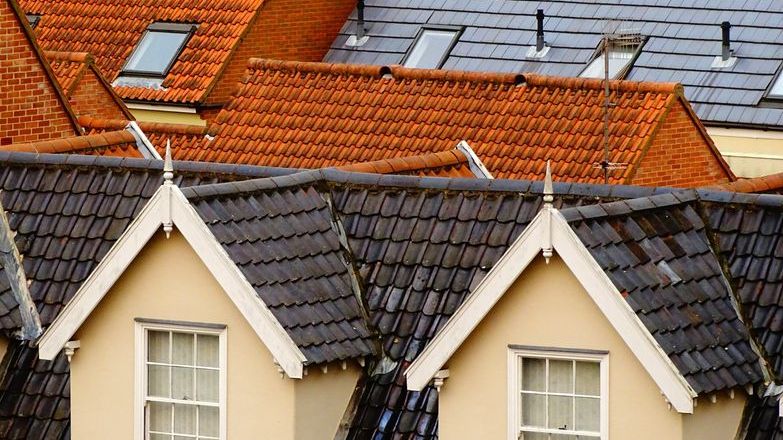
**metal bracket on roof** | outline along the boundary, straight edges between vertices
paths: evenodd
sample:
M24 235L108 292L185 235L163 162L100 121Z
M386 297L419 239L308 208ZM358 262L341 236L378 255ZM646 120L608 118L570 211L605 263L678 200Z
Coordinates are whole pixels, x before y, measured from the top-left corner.
M364 37L359 38L358 39L356 35L351 35L347 40L345 43L345 46L350 47L360 47L364 45L368 41L370 37L367 35L362 36Z
M173 169L173 164L171 154L170 141L167 141L163 172L164 170L163 177L164 180L163 185L166 190L164 193L163 217L162 219L163 229L168 239L173 229L171 198L171 189L173 185L173 180L174 176Z
M553 255L552 222L552 214L554 210L553 203L553 187L550 164L550 161L547 161L546 172L544 184L543 199L544 204L543 208L546 214L545 217L546 224L544 242L542 245L542 254L545 259L546 264L549 264L550 260Z

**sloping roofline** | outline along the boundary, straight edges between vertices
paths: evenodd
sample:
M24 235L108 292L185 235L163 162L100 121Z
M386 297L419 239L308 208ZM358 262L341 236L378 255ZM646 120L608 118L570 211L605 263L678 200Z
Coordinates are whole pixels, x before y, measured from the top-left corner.
M95 269L80 287L72 299L45 332L38 342L39 358L52 361L56 357L146 245L161 228L168 234L175 225L229 297L265 346L270 350L277 365L291 378L302 379L306 358L258 295L177 187L169 182L161 186Z
M679 413L693 414L695 392L625 300L615 286L572 230L563 216L554 208L545 206L537 215L445 325L405 372L408 390L419 391L426 387L505 293L511 285L527 268L541 251L546 259L554 249L574 274L591 298L661 390L667 400Z

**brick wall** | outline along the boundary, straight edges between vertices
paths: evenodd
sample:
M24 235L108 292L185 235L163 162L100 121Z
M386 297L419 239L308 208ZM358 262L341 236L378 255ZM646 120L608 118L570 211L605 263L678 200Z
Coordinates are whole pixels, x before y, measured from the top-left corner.
M47 76L41 60L36 54L25 34L14 9L8 1L1 1L0 6L0 145L30 142L41 140L56 139L75 135L75 129L62 103L58 98L54 88Z
M218 83L211 93L207 102L213 104L224 104L235 90L247 67L247 60L252 57L296 61L321 61L355 6L357 0L266 0L262 6L254 24L239 45Z
M695 187L718 183L729 182L729 177L709 147L707 142L702 136L696 124L691 118L680 101L669 112L662 126L657 133L648 151L630 182L635 185L654 186Z
M88 68L86 72L78 82L75 89L70 95L69 100L72 108L78 117L89 116L106 119L128 119L120 106L113 98L109 91L102 84L93 70Z

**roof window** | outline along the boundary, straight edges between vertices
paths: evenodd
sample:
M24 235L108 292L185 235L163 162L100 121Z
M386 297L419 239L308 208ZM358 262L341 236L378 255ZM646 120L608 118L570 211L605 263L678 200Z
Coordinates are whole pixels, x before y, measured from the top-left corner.
M40 20L41 16L42 15L36 14L27 13L25 15L31 28L35 29Z
M430 69L438 69L442 67L458 38L460 30L456 29L422 29L413 45L404 59L403 64L406 67L410 67Z
M783 100L783 72L780 72L774 80L767 94L768 98Z
M165 77L195 30L196 25L175 23L154 23L147 28L123 69L123 75L140 76Z
M643 39L637 34L625 34L605 37L600 46L596 55L579 76L585 78L595 78L600 79L604 78L605 58L608 53L608 75L610 79L618 79L623 78L631 67L643 43ZM608 50L604 49L608 43Z

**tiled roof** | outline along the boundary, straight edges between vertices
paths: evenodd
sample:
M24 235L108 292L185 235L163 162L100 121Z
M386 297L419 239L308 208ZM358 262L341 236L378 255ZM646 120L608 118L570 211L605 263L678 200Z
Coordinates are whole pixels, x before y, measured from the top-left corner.
M414 156L385 159L340 166L339 169L346 171L380 174L414 175L436 177L462 177L466 178L477 177L471 169L468 157L459 149L445 151Z
M783 418L780 417L780 405L779 400L781 397L779 388L777 393L770 393L770 395L759 398L751 398L748 408L752 410L744 416L744 428L739 438L742 440L779 440L783 439Z
M122 117L128 119L134 118L124 103L104 77L95 64L94 59L89 53L81 52L66 52L46 51L45 55L51 66L57 79L78 117L102 115L106 117Z
M109 80L114 81L147 27L157 21L199 24L197 29L172 67L160 88L116 87L118 94L127 100L136 100L187 103L199 103L213 85L263 0L217 0L206 2L167 0L148 2L115 1L87 2L76 0L21 0L24 11L43 15L35 30L42 47L55 51L89 52L94 56L97 64Z
M624 31L640 33L646 40L626 79L639 81L680 82L700 118L709 124L744 125L783 128L783 108L763 105L765 93L783 63L783 47L778 24L783 16L782 3L772 0L699 0L670 2L655 0L561 0L544 2L536 0L501 0L481 2L463 0L390 2L385 0L366 0L365 21L369 40L361 47L345 47L346 39L355 32L355 11L323 60L338 63L389 65L400 64L422 27L457 26L463 29L443 68L472 71L531 72L547 75L577 76L593 57L604 32ZM737 61L731 68L712 69L714 58L721 54L721 21L730 21L732 44ZM545 40L551 48L544 58L527 58L527 50L536 43L536 11L539 7L545 11Z
M206 139L207 127L184 124L162 123L138 121L137 123L152 145L163 158L165 154L166 143L170 141L173 154L176 159L183 156L176 152L183 149L199 148L210 140ZM78 122L90 133L98 133L123 129L129 124L129 120L106 119L81 116Z
M10 151L44 153L58 153L85 154L102 156L133 157L142 158L142 154L139 150L136 137L128 130L118 130L88 135L33 143L8 145L0 147L0 151Z
M737 181L723 184L710 186L713 189L727 191L751 193L770 193L779 194L783 193L783 173L773 174L754 178L738 179Z
M484 74L399 68L251 60L247 77L234 99L219 115L210 131L216 139L193 150L180 149L173 154L180 159L259 164L300 168L315 168L415 155L448 150L462 140L467 141L492 174L499 178L537 178L543 175L546 161L552 160L554 177L559 181L604 182L603 172L598 165L603 159L603 89L600 81L512 74ZM626 168L610 171L610 183L630 182L672 106L681 104L687 109L680 86L673 84L618 82L611 82L612 102L609 162L629 164ZM732 176L711 143L704 142L706 154L719 161L725 176Z
M310 363L317 364L341 360L363 358L377 353L366 320L366 314L360 301L359 283L350 264L349 249L339 240L344 234L338 222L333 220L329 206L316 189L309 188L269 193L262 192L201 197L196 187L184 190L195 209L231 258L302 352Z
M698 205L698 193L689 191L563 210L563 215L570 220L572 228L627 301L656 340L695 391L700 394L761 383L764 378L757 355L750 341L749 332L733 304L735 300L721 268L721 263L707 235L713 233L708 230L699 212L704 209Z

